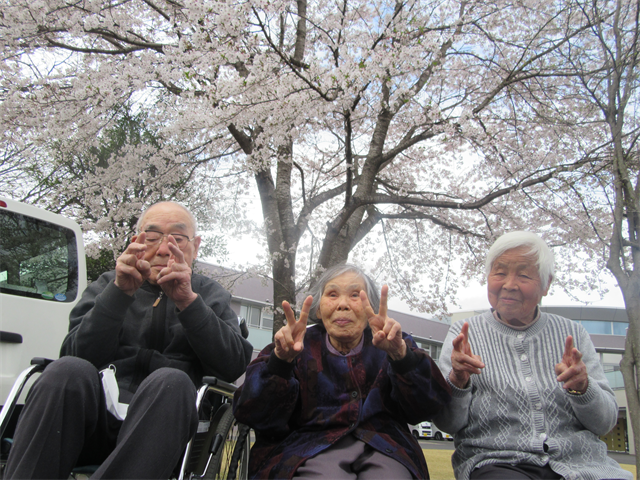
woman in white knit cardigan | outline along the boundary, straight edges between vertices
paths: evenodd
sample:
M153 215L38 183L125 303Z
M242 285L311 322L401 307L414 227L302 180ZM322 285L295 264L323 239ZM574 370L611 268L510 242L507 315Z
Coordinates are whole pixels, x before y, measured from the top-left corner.
M606 446L598 437L609 432L617 422L618 407L588 333L580 324L559 316L540 312L538 306L542 297L546 295L554 275L554 255L539 235L528 232L511 232L500 237L489 250L486 262L488 294L491 311L452 325L443 346L439 367L452 387L453 401L433 420L439 428L454 435L456 447L452 460L456 479L633 479L632 475L607 456Z

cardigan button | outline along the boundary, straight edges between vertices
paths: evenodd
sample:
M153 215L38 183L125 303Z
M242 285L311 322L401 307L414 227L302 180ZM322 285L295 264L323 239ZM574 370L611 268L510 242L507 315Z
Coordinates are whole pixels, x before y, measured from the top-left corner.
M352 398L357 398L358 394L358 392L356 391L352 391L351 394Z

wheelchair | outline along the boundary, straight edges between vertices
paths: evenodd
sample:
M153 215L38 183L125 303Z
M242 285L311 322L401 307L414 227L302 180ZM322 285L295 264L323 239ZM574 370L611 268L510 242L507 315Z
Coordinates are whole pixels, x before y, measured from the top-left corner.
M216 395L222 399L210 403L220 404L218 408L212 410L208 418L199 420L197 432L187 445L182 460L174 472L176 480L186 480L201 479L205 480L226 479L247 479L250 444L250 430L247 426L237 423L232 413L231 400L237 387L213 377L203 377L203 384L198 390L196 404L200 414L207 400ZM14 426L16 420L13 414L16 410L18 398L31 377L42 372L53 360L42 358L33 358L30 366L19 375L10 392L0 413L0 439L2 439L2 456L0 462L0 479L3 472L11 442L4 434ZM70 477L77 479L88 478L98 466L82 466L74 469Z

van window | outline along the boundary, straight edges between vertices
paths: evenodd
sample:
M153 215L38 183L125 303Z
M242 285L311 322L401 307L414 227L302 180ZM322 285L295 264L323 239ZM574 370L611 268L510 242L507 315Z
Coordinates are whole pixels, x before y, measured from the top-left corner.
M76 239L72 230L42 220L5 210L0 210L0 293L30 297L49 301L70 302L74 301L78 292L78 264Z

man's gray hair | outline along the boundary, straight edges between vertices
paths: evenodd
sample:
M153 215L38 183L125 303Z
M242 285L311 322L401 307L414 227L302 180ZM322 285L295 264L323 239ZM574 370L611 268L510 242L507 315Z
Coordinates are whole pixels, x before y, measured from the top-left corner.
M553 253L544 240L535 233L524 231L514 231L506 233L499 237L490 248L486 258L485 266L486 276L488 277L491 271L492 266L496 259L509 250L524 247L528 248L526 255L536 257L536 264L540 277L542 289L545 290L549 285L555 276L555 262Z
M340 264L326 269L309 291L307 295L312 295L313 301L310 311L309 318L317 323L321 321L316 315L325 287L331 280L345 273L354 273L362 279L365 285L365 292L375 313L379 312L380 296L376 283L360 268L351 264Z
M145 209L139 218L136 225L136 233L138 234L142 233L141 230L143 224L144 218L150 209L164 204L171 204L180 208L183 209L190 219L193 227L193 236L197 235L197 221L194 216L188 208L181 204L177 202L173 201L162 201L154 204Z

